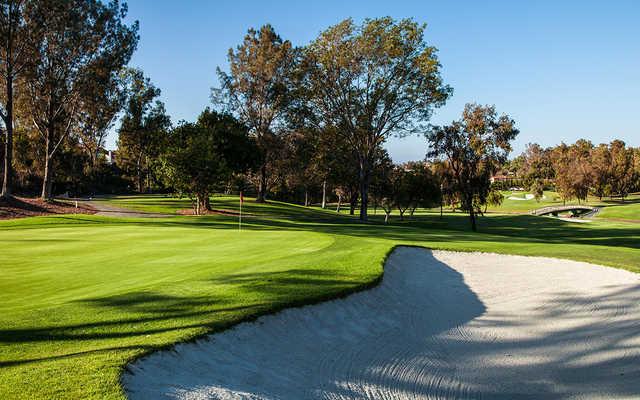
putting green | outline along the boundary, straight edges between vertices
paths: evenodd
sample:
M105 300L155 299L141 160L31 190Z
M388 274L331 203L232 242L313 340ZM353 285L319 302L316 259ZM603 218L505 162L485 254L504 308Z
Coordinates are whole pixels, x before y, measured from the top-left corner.
M158 219L120 219L91 216L42 217L0 222L0 268L0 398L120 399L124 396L119 383L120 374L129 361L148 352L216 330L220 330L238 321L293 305L309 303L352 291L373 283L381 275L383 258L395 245L406 244L445 249L550 256L580 260L638 271L640 263L640 225L603 222L577 224L526 216L495 215L481 219L479 234L468 231L466 218L459 213L440 219L436 213L423 213L411 221L384 226L379 215L368 225L360 225L354 218L275 202L264 205L246 202L243 230L239 233L236 218L220 215ZM152 196L111 199L111 203L149 211L171 212L189 206L188 201ZM214 208L237 209L237 198L214 198Z

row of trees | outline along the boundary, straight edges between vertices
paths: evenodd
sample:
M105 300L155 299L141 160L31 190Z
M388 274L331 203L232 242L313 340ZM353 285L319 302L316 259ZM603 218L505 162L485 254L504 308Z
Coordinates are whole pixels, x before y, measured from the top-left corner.
M555 147L543 148L537 144L529 144L523 154L516 158L508 166L516 175L538 199L542 197L544 188L553 186L565 201L576 199L584 202L590 194L601 199L606 196L611 197L615 196L624 200L631 192L640 191L640 148L628 147L623 141L615 140L608 144L593 145L589 140L581 139L570 145L563 143Z
M469 212L472 226L475 230L476 213L487 203L490 191L490 178L505 161L510 149L509 143L518 133L514 121L507 116L498 116L493 107L470 104L465 108L462 118L448 126L432 127L427 125L434 108L443 105L453 90L442 82L436 49L424 41L424 27L411 20L394 21L390 18L368 19L361 26L348 19L326 30L307 46L296 48L278 36L270 25L250 31L238 47L229 51L229 72L218 70L221 86L213 90L212 98L215 104L232 113L254 133L262 155L262 164L259 169L257 200L263 202L275 175L282 182L293 181L304 187L306 204L309 186L322 182L322 205L326 203L326 188L328 183L335 188L339 203L347 196L353 213L355 204L360 204L360 219L366 222L370 197L388 213L395 206L403 217L405 211L440 199L443 195L442 184L446 179L449 197L460 203L462 209ZM429 157L440 166L438 176L433 171L416 173L418 165L386 167L390 164L383 144L392 135L406 135L425 131L432 150Z
M14 151L14 132L21 131L21 145L32 152L33 158L19 161L30 163L25 168L41 168L41 197L46 200L51 197L56 168L67 167L59 156L63 153L73 152L77 149L69 144L71 136L76 147L85 149L89 164L95 165L103 140L125 101L123 69L131 58L138 41L138 23L128 25L124 23L127 7L116 0L105 2L94 0L1 0L0 5L0 81L3 90L0 96L0 116L3 122L3 170L2 197L11 196L14 179L14 154L21 154Z
M277 157L274 144L291 130L304 133L310 131L324 137L319 141L329 143L327 154L316 155L319 161L332 155L334 147L345 149L344 161L356 176L343 182L353 198L360 198L360 219L366 222L372 173L385 141L393 134L401 135L419 131L429 119L434 108L443 105L452 90L442 82L436 49L424 41L424 26L408 19L396 21L390 18L366 19L361 26L348 19L326 30L306 47L294 48L289 41L282 40L270 25L248 32L242 44L229 51L229 72L218 70L221 86L213 91L214 103L237 117L256 137L264 160L259 172L258 201L263 201L268 191L269 176ZM316 164L318 176L328 176L334 173L329 162Z
M114 0L106 4L96 0L2 0L3 36L2 70L7 95L1 98L5 129L4 152L4 196L11 194L12 170L30 171L40 168L41 193L44 200L52 196L52 183L61 177L89 181L95 188L101 176L104 180L103 146L105 137L119 115L117 169L109 172L127 178L138 192L165 189L192 196L197 213L210 208L208 197L214 190L246 190L254 186L259 203L271 196L290 200L320 198L324 208L330 195L337 197L339 207L348 202L352 214L359 205L359 218L366 222L370 200L388 214L395 208L402 217L420 206L434 206L443 199L468 211L475 230L475 216L491 195L489 179L505 160L517 131L511 118L498 115L493 107L468 104L460 120L446 126L429 126L432 110L443 105L453 90L443 82L436 49L425 41L425 26L408 19L397 21L390 18L367 19L360 25L348 18L323 32L307 46L297 48L279 36L269 24L248 32L241 44L228 52L229 69L218 71L220 86L211 90L215 110L206 109L195 122L173 126L159 98L160 92L141 71L125 68L138 42L137 23L127 27L123 22L127 7ZM429 164L393 165L382 145L391 135L426 134L431 150ZM14 127L18 129L21 152L12 149Z

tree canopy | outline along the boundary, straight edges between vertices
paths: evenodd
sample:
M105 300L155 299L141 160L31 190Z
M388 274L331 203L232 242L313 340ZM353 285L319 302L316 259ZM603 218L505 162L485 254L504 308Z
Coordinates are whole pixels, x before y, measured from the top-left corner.
M163 173L167 184L172 187L181 195L187 195L194 199L194 210L196 214L201 214L211 209L209 199L214 190L224 187L234 172L245 172L259 160L255 158L257 152L254 138L249 137L247 128L229 114L219 114L214 111L207 109L199 117L196 123L183 123L171 131L161 158Z
M488 196L491 190L491 183L490 179L506 161L511 148L510 142L516 137L519 132L515 126L515 121L506 115L498 116L494 106L485 106L474 104L466 104L461 119L445 126L434 126L427 135L430 146L429 157L446 159L450 171L452 182L452 191L458 194L462 209L469 213L472 229L476 230L476 215L487 201Z
M224 111L232 113L256 136L258 145L263 154L263 164L260 169L260 179L257 201L264 202L267 193L268 163L275 158L275 145L278 125L283 124L291 98L293 72L296 66L297 52L288 40L283 40L275 31L273 27L267 24L256 30L250 28L242 43L235 49L228 49L229 73L217 68L221 88L212 89L212 99L215 104L222 107Z
M327 29L305 49L301 68L303 89L310 122L322 126L334 127L352 149L357 167L361 201L360 220L367 220L368 192L376 153L389 136L394 134L401 135L415 132L428 121L434 108L443 105L451 93L451 89L443 83L435 47L428 45L424 38L425 26L408 19L398 21L386 18L366 19L362 25L356 25L353 20L347 19Z

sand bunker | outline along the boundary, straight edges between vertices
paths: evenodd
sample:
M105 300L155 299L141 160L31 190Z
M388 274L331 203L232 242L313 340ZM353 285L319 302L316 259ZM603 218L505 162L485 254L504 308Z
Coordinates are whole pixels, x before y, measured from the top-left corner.
M123 375L123 385L131 399L416 399L619 399L640 398L640 277L630 272L570 261L489 254L443 252L412 248L397 248L388 260L383 281L378 287L341 299L303 308L291 309L244 324L194 343L179 345L172 350L155 353L129 366L130 372Z
M507 198L508 200L527 201L534 199L536 197L532 194L525 194L524 197L516 196L510 196ZM545 194L544 196L543 194L542 199L546 199L547 198Z

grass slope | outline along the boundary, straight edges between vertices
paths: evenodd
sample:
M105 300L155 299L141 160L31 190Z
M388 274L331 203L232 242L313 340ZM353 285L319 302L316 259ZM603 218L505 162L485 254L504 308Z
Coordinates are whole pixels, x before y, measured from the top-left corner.
M86 216L39 217L0 222L0 267L0 398L37 399L123 399L119 378L128 361L149 352L285 307L308 303L353 291L375 282L381 276L384 257L396 245L403 244L455 250L553 256L574 259L640 271L640 225L598 220L588 224L573 224L547 218L512 215L494 215L481 219L479 234L468 231L466 217L458 213L439 218L435 213L424 213L407 222L383 226L379 215L368 225L358 224L355 219L330 212L274 202L264 205L246 202L242 232L238 231L237 218L220 215L141 220ZM140 210L166 212L189 207L188 201L155 196L110 198L110 203ZM237 209L237 198L221 197L212 201L215 208Z

